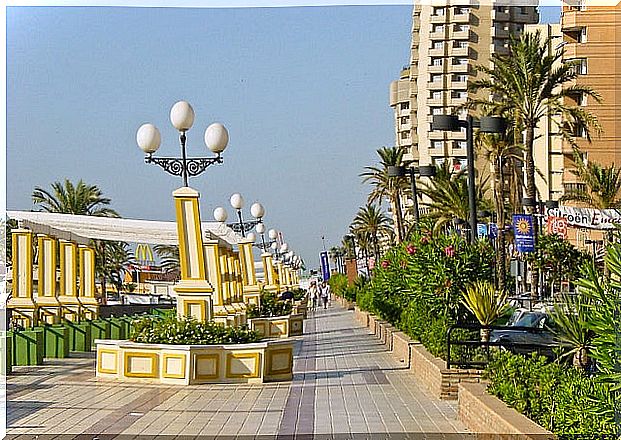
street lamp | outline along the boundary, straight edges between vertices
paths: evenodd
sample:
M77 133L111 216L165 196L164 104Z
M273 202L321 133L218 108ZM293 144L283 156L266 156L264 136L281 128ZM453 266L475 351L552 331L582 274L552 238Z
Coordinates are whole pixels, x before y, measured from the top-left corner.
M482 117L478 120L468 114L465 120L461 120L455 115L433 115L432 130L445 131L458 131L462 128L466 129L467 144L468 182L470 228L471 232L470 238L472 243L476 242L477 218L475 180L474 149L474 128L479 128L480 131L486 133L501 133L505 131L506 126L506 122L505 118L492 116Z
M251 214L255 219L255 220L244 222L242 215L242 209L244 205L244 200L240 193L235 193L230 198L230 204L237 212L239 222L227 224L227 225L236 232L240 233L242 237L246 237L246 231L257 225L262 223L262 220L265 214L265 208L259 203L254 203L251 207ZM225 209L221 207L219 207L214 210L214 219L219 222L223 223L227 221L228 215Z
M180 101L173 105L170 114L171 123L179 132L182 158L168 157L154 157L153 154L159 149L161 141L160 133L156 126L150 123L144 124L137 130L136 140L139 147L145 154L145 162L158 165L168 173L177 176L181 176L185 187L188 187L188 176L194 177L205 171L207 167L213 164L224 162L220 154L226 149L229 139L228 132L222 124L214 123L208 126L204 135L204 140L209 150L216 154L216 157L198 158L186 158L186 133L193 125L195 114L190 104L185 101Z
M418 199L416 183L416 174L418 174L422 177L433 177L436 173L436 166L426 165L417 168L413 167L397 166L388 166L387 171L388 177L403 177L409 174L411 182L414 216L415 224L418 225L420 218L418 203Z

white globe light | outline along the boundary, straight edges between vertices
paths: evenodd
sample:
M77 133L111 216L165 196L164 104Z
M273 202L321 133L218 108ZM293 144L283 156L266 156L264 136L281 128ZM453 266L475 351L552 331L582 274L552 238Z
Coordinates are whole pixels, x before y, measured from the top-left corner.
M215 220L219 222L224 222L226 221L228 217L228 213L225 209L221 207L218 207L214 210L213 215Z
M282 253L284 253L288 251L288 245L287 243L283 243L280 250L281 250Z
M275 243L272 243L271 248L275 251L276 251L278 247L277 243L273 242Z
M170 119L172 124L177 130L181 131L185 131L189 130L192 126L194 121L195 114L193 109L189 103L185 101L179 101L171 107L170 115Z
M268 236L271 240L275 240L277 238L278 234L278 232L274 229L270 229L268 232Z
M252 216L256 218L261 218L263 217L265 213L265 209L261 204L257 202L252 205L250 209L251 213Z
M246 235L246 238L252 242L253 244L256 240L256 235L253 233L251 232Z
M244 202L244 200L240 193L236 193L232 195L230 199L230 203L233 208L238 210L243 208Z
M228 144L229 138L228 131L222 124L218 123L213 123L207 128L205 132L204 139L206 146L214 153L219 154L223 152L226 148Z
M142 151L148 154L152 154L160 147L161 139L160 133L156 126L152 124L148 123L142 125L138 130L136 136L136 140L139 147Z
M255 228L258 233L261 234L265 233L265 225L262 223L258 223Z

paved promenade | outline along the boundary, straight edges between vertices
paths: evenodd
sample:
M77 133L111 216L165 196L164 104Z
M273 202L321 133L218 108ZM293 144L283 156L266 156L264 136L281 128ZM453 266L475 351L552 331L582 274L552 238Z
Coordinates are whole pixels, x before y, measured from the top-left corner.
M122 384L94 379L94 355L86 354L66 359L46 360L45 365L37 367L17 367L7 382L7 414L9 438L43 438L122 439L168 436L172 438L320 438L442 438L453 439L467 437L464 426L456 419L456 403L440 401L430 396L389 352L353 320L352 313L335 306L327 310L319 310L305 322L305 336L297 343L293 382L258 385L207 385L180 387L162 385Z

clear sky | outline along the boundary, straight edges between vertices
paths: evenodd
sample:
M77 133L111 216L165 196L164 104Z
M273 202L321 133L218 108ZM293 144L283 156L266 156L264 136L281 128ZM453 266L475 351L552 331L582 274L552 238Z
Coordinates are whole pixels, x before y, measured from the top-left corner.
M142 123L151 122L159 127L163 139L158 155L179 155L178 137L168 118L171 106L180 99L192 103L196 114L195 125L188 133L188 155L209 155L203 143L204 129L212 122L222 122L230 132L229 148L224 153L225 164L209 168L205 174L190 180L190 185L201 192L201 214L204 221L212 220L213 208L223 205L234 218L228 201L231 194L239 191L246 199L245 215L249 217L249 204L259 200L266 208L266 225L283 231L286 242L312 266L317 266L322 234L328 247L339 244L359 206L364 204L368 190L357 177L364 167L374 163L377 147L394 145L393 115L388 103L389 85L409 59L411 6L328 7L223 9L68 7L7 7L7 210L30 210L33 206L30 197L34 186L48 187L52 182L68 178L98 185L123 217L174 221L172 192L182 181L143 161L143 155L136 145L135 132ZM558 8L542 8L543 22L558 21Z

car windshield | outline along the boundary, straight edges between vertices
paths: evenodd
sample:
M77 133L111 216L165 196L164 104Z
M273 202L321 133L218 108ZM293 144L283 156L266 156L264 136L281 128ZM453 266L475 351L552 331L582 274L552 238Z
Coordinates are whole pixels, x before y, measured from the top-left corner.
M523 327L536 327L541 317L541 315L540 314L530 313L525 313L520 319L515 322L514 326Z

